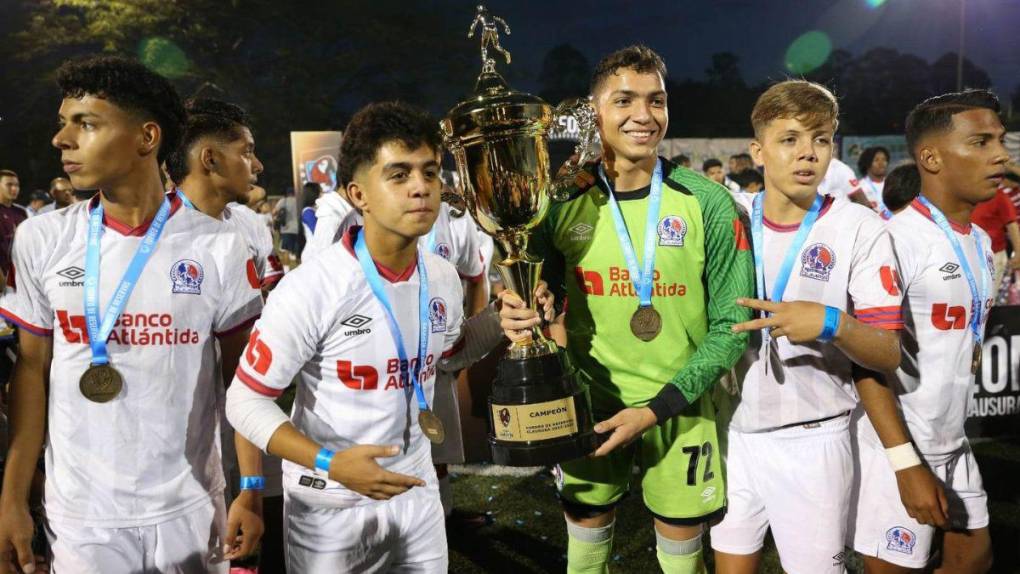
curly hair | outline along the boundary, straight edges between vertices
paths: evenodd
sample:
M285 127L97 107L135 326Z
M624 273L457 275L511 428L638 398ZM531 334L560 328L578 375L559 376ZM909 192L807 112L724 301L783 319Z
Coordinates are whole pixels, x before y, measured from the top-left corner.
M187 115L180 141L167 157L166 162L167 172L173 182L180 184L190 172L188 157L190 150L199 139L205 137L212 137L224 142L234 141L242 137L241 128L251 129L249 115L241 106L224 101L207 98L196 98L187 100L184 105Z
M999 101L995 94L987 90L969 89L961 92L949 93L927 99L919 104L908 114L905 125L905 133L908 150L913 155L920 140L928 133L946 131L952 127L952 116L973 109L988 109L998 114L1001 109Z
M664 81L667 74L666 67L661 57L654 50L643 45L632 45L616 51L602 58L595 68L590 85L590 93L594 94L601 85L609 76L615 74L620 68L628 68L640 73L658 73Z
M442 148L439 126L436 120L425 111L402 102L384 102L369 104L357 112L352 118L343 134L339 152L338 171L338 178L341 185L345 186L353 180L354 174L361 165L373 163L379 149L387 143L395 141L402 143L407 149L416 149L424 144L438 153Z
M123 109L139 115L147 121L154 121L160 126L162 135L156 158L161 164L170 152L177 147L186 113L179 96L173 86L166 78L150 70L136 60L116 56L94 55L66 61L57 71L57 83L64 98L79 98L89 95L106 100Z
M873 146L865 149L858 158L858 172L862 178L867 176L868 172L878 153L883 153L888 161L891 157L888 149L882 146Z

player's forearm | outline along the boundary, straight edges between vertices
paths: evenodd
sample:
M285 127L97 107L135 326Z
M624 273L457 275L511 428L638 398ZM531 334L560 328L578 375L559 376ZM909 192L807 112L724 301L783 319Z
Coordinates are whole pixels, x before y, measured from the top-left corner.
M888 387L881 374L870 371L854 366L854 377L855 383L861 403L884 448L892 448L910 442L909 434L897 407L897 399L892 389Z
M43 371L26 359L19 358L12 381L9 408L10 432L10 445L6 460L2 493L0 497L0 509L27 504L34 474L44 441L46 425L46 397Z
M314 469L317 456L323 447L296 429L289 421L278 427L270 439L266 451L273 455L310 469Z
M837 333L833 343L853 362L867 369L882 372L889 372L894 370L898 367L900 360L900 352L899 337L898 332L864 324L848 314L843 313Z
M476 282L468 281L465 290L465 300L467 303L467 312L466 316L472 317L484 311L486 307L489 303L487 290L482 282L485 281L484 275L481 280Z
M248 440L241 434L235 431L234 439L239 471L242 476L262 476L262 456L258 447Z

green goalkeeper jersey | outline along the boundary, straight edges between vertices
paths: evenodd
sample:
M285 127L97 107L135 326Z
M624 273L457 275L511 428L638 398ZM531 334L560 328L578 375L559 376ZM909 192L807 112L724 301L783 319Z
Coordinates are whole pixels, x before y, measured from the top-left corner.
M603 183L575 193L569 201L552 204L547 217L534 233L528 250L545 260L543 277L566 306L567 352L590 389L593 405L599 413L611 414L624 407L650 406L660 421L677 414L695 401L735 364L747 345L747 335L732 333L733 324L751 319L750 311L736 304L737 297L754 297L753 262L746 233L727 189L690 170L663 160L662 202L658 218L652 303L662 318L662 330L654 340L645 343L630 332L630 320L639 303L616 232ZM650 188L619 194L617 199L639 261L643 263L644 237Z

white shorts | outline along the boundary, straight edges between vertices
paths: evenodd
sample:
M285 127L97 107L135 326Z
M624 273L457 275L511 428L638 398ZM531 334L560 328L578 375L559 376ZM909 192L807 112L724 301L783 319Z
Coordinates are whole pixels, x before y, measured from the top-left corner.
M392 499L348 508L331 508L313 502L299 492L285 489L284 523L287 571L293 573L339 572L350 573L412 573L445 574L449 566L444 515L437 486L431 486L417 487Z
M859 451L860 472L853 491L849 538L854 549L864 555L873 556L890 563L910 568L924 568L930 558L932 542L936 532L935 527L921 524L909 516L901 500L895 475L881 445L867 439L857 440L855 446ZM970 449L966 447L945 461L927 464L933 473L943 484L949 505L949 520L954 529L976 530L988 526L989 520L986 495L976 460Z
M724 459L727 470L727 512L722 521L711 529L711 545L714 550L737 555L753 554L761 550L767 530L771 526L783 569L790 574L844 573L844 549L853 467L847 416L840 416L825 422L758 433L744 433L729 429L727 449Z
M223 559L223 549L226 526L226 512L221 494L183 515L154 525L123 528L88 527L65 520L51 519L45 524L51 551L51 570L52 574L127 573L203 574L211 573L227 574L230 562Z

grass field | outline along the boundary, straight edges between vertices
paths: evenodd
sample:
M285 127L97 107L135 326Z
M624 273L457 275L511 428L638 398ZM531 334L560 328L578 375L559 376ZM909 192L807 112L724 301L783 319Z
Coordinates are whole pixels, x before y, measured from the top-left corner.
M562 516L554 495L555 489L549 471L530 476L515 477L454 474L453 479L456 507L468 510L493 513L494 525L475 531L450 535L450 571L456 573L522 573L563 572L565 568L566 535ZM974 444L990 502L991 526L997 573L1020 573L1020 438ZM635 492L619 506L611 568L614 573L659 573L654 550L655 541L650 518L641 501L640 492ZM782 573L775 549L768 541L762 573ZM849 572L860 572L859 558L850 556ZM710 551L706 557L712 572Z

